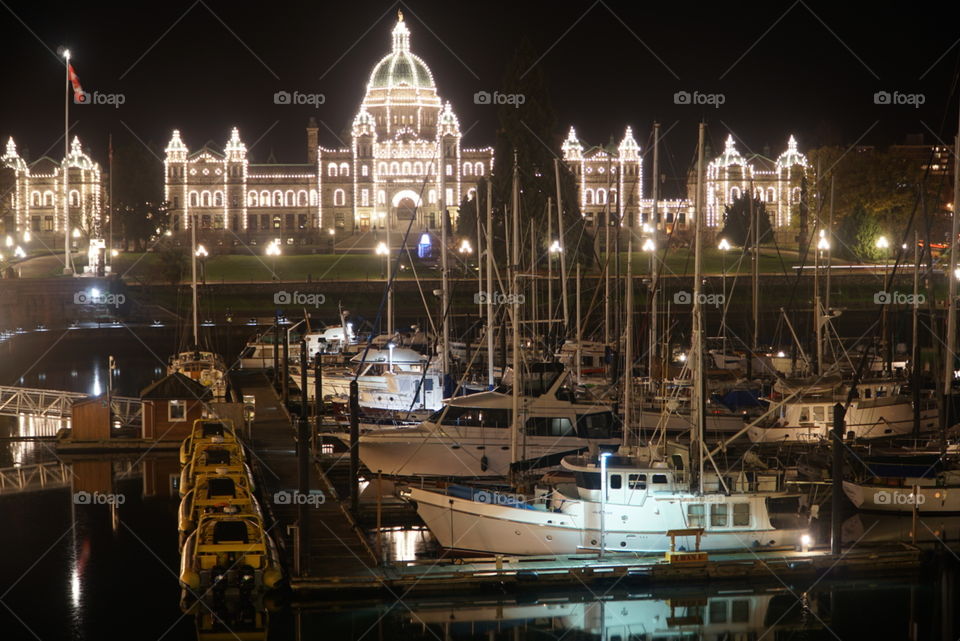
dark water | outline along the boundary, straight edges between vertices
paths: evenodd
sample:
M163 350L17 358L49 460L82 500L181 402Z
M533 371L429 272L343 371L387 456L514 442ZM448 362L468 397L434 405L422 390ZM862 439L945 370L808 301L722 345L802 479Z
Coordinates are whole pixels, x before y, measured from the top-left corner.
M548 592L532 590L479 597L440 595L428 598L405 595L360 603L325 603L295 611L268 600L258 612L241 612L226 606L217 610L217 619L201 607L198 615L181 612L176 524L177 497L170 480L179 469L174 455L81 456L63 460L72 467L71 486L18 493L0 493L0 639L108 639L183 640L201 638L243 639L434 640L551 640L646 641L674 639L933 639L955 641L960 631L956 603L956 558L943 551L943 562L920 576L851 581L830 574L822 581L807 584L783 583L773 576L762 585L716 583L706 587L677 587L622 584ZM136 338L122 328L24 335L0 345L0 381L86 391L106 374L105 349L116 357L121 372L114 385L118 393L134 395L157 375L158 359L176 347L173 331L144 329ZM48 444L0 441L0 467L56 459ZM866 517L846 524L850 537L868 540L909 536L910 521L888 520L876 526ZM424 531L401 527L388 532L384 541L397 558L412 559L430 543ZM78 505L71 499L78 488L124 497L120 505ZM955 539L960 533L960 517L930 520L928 530ZM0 426L14 435L22 424L13 418ZM243 342L235 336L224 335L223 344Z

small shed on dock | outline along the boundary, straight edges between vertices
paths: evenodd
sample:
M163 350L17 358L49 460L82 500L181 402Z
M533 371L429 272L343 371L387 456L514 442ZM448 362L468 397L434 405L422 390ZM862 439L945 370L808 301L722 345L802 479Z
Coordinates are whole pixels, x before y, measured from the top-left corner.
M189 435L194 421L203 417L204 404L212 398L212 390L177 371L155 382L143 390L140 395L143 403L143 438L152 441L181 441Z
M72 439L79 441L97 441L109 439L111 435L111 410L108 396L103 395L78 400L73 403L71 411L71 419Z

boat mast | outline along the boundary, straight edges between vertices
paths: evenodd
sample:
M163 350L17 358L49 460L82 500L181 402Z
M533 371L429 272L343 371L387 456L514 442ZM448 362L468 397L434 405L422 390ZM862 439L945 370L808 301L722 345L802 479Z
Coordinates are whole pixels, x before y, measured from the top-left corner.
M819 234L820 226L818 217L815 224L815 229L814 236L817 240L818 245L814 250L814 291L813 318L815 330L816 350L816 373L818 376L823 374L823 340L822 335L823 315L821 309L819 286L819 271L820 267L819 260L820 251L819 244Z
M441 140L439 167L441 215L440 214L441 232L441 263L442 285L441 302L442 326L441 361L442 373L445 386L449 368L449 327L448 308L449 300L447 250L447 209L445 179L445 150Z
M487 328L488 387L492 390L495 382L494 373L494 318L493 285L493 249L492 212L492 178L487 183L486 232L487 236L486 251L486 306Z
M946 351L944 361L944 375L943 386L944 402L943 407L944 427L950 427L952 423L952 384L954 379L955 357L957 338L957 314L956 310L957 282L956 272L958 264L957 255L958 246L957 239L960 232L960 218L958 218L958 208L960 208L960 193L958 189L960 185L960 162L956 161L955 152L954 173L954 199L952 217L952 226L949 253L950 257L947 275L948 286L947 334ZM960 153L960 128L958 128L958 134L955 138L955 150Z
M581 308L581 265L577 261L576 268L576 285L575 311L576 319L575 368L577 385L580 385L582 381L582 333Z
M633 234L630 234L628 241L628 253L626 287L626 318L624 355L625 369L623 383L623 446L630 446L630 433L632 414L632 387L633 355L633 335L632 331L633 309L633 297L632 246Z
M920 405L920 378L918 366L920 353L919 340L919 306L918 302L920 266L919 233L915 227L914 232L914 248L913 293L912 316L911 387L913 406L913 436L918 438L920 431L921 410ZM924 196L921 190L921 199Z
M554 157L554 165L556 181L558 233L560 248L560 264L561 276L560 280L563 311L563 327L565 334L568 330L569 326L567 285L566 252L564 231L559 160Z
M197 279L197 255L196 220L195 214L191 211L190 213L193 218L191 222L191 279L192 301L192 320L193 342L194 349L199 349L198 322L198 302Z
M512 217L512 237L510 266L512 351L513 367L512 404L511 459L515 464L518 460L518 438L521 425L519 413L520 405L520 357L518 283L520 234L519 215L519 188L517 160L517 155L514 151L514 159L512 183L511 213Z
M702 341L701 294L703 206L703 174L705 125L702 121L699 126L698 139L697 184L695 203L694 283L692 301L692 316L691 349L693 382L691 404L691 417L696 421L692 434L692 445L695 441L698 467L698 492L703 494L704 470L703 446L705 409L703 396L704 388Z
M649 328L650 326L648 376L652 389L656 389L653 376L659 364L658 307L658 263L656 255L656 247L655 245L651 254L650 315ZM653 166L651 226L654 231L654 239L659 228L658 200L659 196L659 153L658 148L659 144L660 124L655 121L653 140Z
M547 335L553 334L553 322L554 318L553 303L553 270L552 266L553 258L551 250L553 246L552 227L552 198L548 197L546 216L547 220L547 249L546 253L547 259L547 312L546 316L547 326Z

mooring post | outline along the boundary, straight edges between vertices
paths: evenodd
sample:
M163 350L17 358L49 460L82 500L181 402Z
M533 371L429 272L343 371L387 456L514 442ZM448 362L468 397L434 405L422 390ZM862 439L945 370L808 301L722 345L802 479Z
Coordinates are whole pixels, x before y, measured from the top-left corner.
M323 408L322 397L322 349L315 355L315 413L316 419L314 435L314 443L320 438L319 449L321 454L323 450L323 439L321 429L321 424Z
M359 495L358 481L359 471L359 399L358 384L357 380L351 380L350 385L349 405L350 421L350 493L351 509L355 515L358 511Z
M288 383L289 377L289 333L283 329L282 334L283 357L281 383L283 407L287 407L289 400L289 387Z
M274 332L273 330L274 337L273 352L273 370L274 382L280 376L279 361L280 339L280 314L278 310L275 314Z
M833 408L832 451L832 492L831 515L831 554L836 555L841 554L842 544L841 521L843 498L843 438L845 426L845 409L842 403L836 403Z
M308 500L310 496L309 465L310 461L309 439L310 435L309 421L305 416L301 416L298 421L297 451L298 455L298 490L299 496L298 507L299 533L301 544L299 548L300 560L299 565L301 577L309 573L309 520L308 511L314 504Z
M305 339L300 342L300 367L301 409L300 414L302 418L307 419L309 415L307 376L307 371L309 362L307 352L307 344Z

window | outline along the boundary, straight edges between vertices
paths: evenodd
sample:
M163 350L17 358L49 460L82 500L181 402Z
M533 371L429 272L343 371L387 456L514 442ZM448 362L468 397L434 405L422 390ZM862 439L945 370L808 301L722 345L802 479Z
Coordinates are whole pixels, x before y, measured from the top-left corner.
M590 205L594 204L594 192L592 188L587 188L585 191L585 196L584 198L585 204Z
M710 504L710 525L713 527L726 527L728 524L728 514L727 505L724 503Z
M317 204L317 192L314 188L310 190L309 201L311 206L316 206Z
M297 206L302 207L306 207L308 202L307 192L303 190L299 190L297 194Z
M817 406L813 408L813 418L814 422L821 423L824 421L824 406Z
M369 174L369 170L368 165L365 164L361 166L361 175L366 178Z
M451 188L447 188L446 191L446 204L451 205L455 203L453 195L453 189Z
M80 207L80 197L79 192L75 190L71 190L70 195L70 207Z
M667 476L664 474L654 474L652 477L652 482L655 484L668 484Z
M465 176L469 176L473 174L472 167L473 166L469 163L464 163L463 168L463 175Z
M442 421L443 425L466 426L492 428L511 428L511 411L504 409L491 409L467 407L449 406L434 413L428 420L434 422Z
M198 205L198 194L195 192L191 192L189 195L189 206L192 207L197 207Z
M338 175L337 166L335 163L328 163L327 174L330 177L335 177Z
M482 163L478 162L477 162L475 166L475 174L478 176L483 176L484 174L484 167Z
M349 176L350 174L349 167L348 163L345 162L340 164L340 175L343 176Z
M611 412L600 412L598 413L586 414L579 417L577 423L577 431L581 438L611 438L614 434L613 426L614 420Z
M273 194L273 205L276 207L283 207L283 195L281 191L277 190Z
M609 489L622 489L622 474L610 474L609 477Z
M411 163L408 161L404 161L401 166L401 170L402 174L407 175L411 174Z
M810 421L810 412L808 407L804 407L800 409L799 420L802 423Z
M727 623L728 619L727 614L727 608L728 602L724 600L714 599L709 603L709 621L711 624L716 623Z
M40 192L34 191L31 196L31 206L36 207L41 206L41 197Z
M704 504L688 504L687 509L687 524L689 528L695 528L704 527Z
M632 490L646 490L646 474L628 474L628 488Z
M295 195L292 190L287 190L284 195L284 206L291 207L296 205Z
M214 197L214 206L221 207L223 206L223 196L222 192L217 191L219 192L215 192Z
M532 436L572 436L574 433L573 426L569 418L563 417L556 418L550 417L532 417L527 420L525 428L525 434Z
M445 173L448 177L453 175L453 169L452 165L448 164L446 164L445 169Z
M168 422L181 422L186 421L186 402L181 400L172 400L168 402Z
M343 206L345 203L345 192L341 189L337 189L334 193L334 206Z
M749 503L737 503L733 505L733 526L750 526L750 507Z
M365 188L361 190L361 206L369 206L369 190Z

